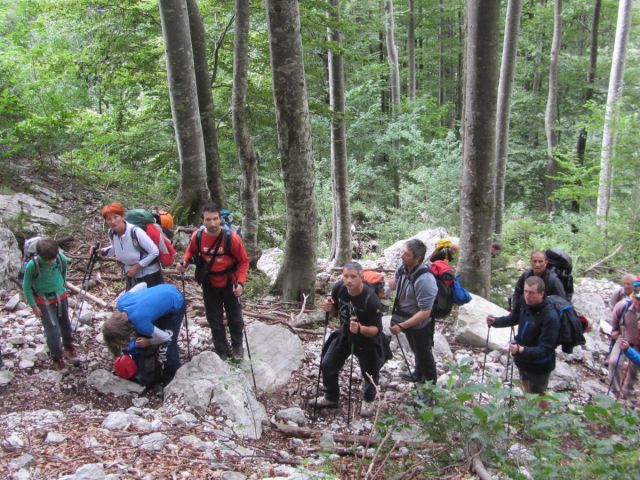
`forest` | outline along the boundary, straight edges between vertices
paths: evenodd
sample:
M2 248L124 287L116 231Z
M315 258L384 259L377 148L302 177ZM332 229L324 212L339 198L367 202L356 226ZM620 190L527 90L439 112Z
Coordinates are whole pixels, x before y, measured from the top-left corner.
M490 279L489 244L500 241L506 258L526 258L532 249L559 246L573 254L578 273L623 245L598 275L616 277L638 264L639 162L638 6L629 1L583 0L477 1L409 0L405 2L359 0L256 1L134 0L4 0L0 2L0 146L6 175L11 176L11 159L28 158L36 164L58 158L69 171L106 186L117 185L131 197L117 198L129 206L170 207L181 222L197 222L199 206L211 198L232 210L241 220L247 248L254 257L261 247L284 246L286 254L279 284L285 297L295 299L311 288L316 256L332 258L338 265L351 257L351 231L385 246L428 227L443 226L462 240L459 267L470 290L487 294Z

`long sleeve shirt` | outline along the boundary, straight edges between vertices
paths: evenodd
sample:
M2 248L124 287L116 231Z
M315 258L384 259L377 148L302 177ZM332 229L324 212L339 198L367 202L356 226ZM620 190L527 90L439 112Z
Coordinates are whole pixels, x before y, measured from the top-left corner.
M27 302L32 308L37 304L43 304L47 301L54 301L59 298L65 298L67 291L65 287L65 283L67 270L67 258L61 251L58 257L50 263L46 262L37 256L29 261L26 267L22 287ZM36 260L39 264L36 268Z
M135 227L135 233L133 231L135 226L125 221L126 227L124 232L121 236L115 233L112 236L111 246L105 249L105 256L114 257L124 265L125 271L137 263L142 267L136 274L136 279L157 272L160 268L159 262L156 261L159 254L158 248L142 228ZM136 248L132 239L132 234L136 235L140 249Z

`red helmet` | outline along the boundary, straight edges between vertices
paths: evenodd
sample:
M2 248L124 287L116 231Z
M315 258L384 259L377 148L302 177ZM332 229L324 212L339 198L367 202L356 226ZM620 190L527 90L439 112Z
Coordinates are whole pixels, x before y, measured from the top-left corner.
M114 369L117 376L127 379L132 379L137 372L137 366L135 362L131 356L127 354L122 354L115 359L114 364Z

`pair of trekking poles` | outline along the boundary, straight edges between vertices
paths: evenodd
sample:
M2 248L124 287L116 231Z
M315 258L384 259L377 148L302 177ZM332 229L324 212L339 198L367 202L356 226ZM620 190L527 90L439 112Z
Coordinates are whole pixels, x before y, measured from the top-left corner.
M98 259L98 250L100 246L99 240L92 248L83 277L81 285L81 290L79 294L79 298L75 305L71 316L72 322L75 318L74 334L75 333L79 324L79 318L82 312L89 285L95 264Z

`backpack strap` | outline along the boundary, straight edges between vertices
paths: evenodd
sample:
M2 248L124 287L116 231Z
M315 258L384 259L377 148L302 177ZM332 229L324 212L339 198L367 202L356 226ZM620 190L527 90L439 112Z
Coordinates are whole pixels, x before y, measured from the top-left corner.
M398 299L410 283L412 286L418 278L423 275L427 273L433 274L429 267L423 264L421 264L418 269L411 273L406 272L406 267L403 266L399 274L399 279L393 306L392 309L392 313L400 313Z
M623 310L618 318L619 324L620 327L624 325L625 316L626 314L629 310L632 304L632 300L627 298L625 304L625 306Z

